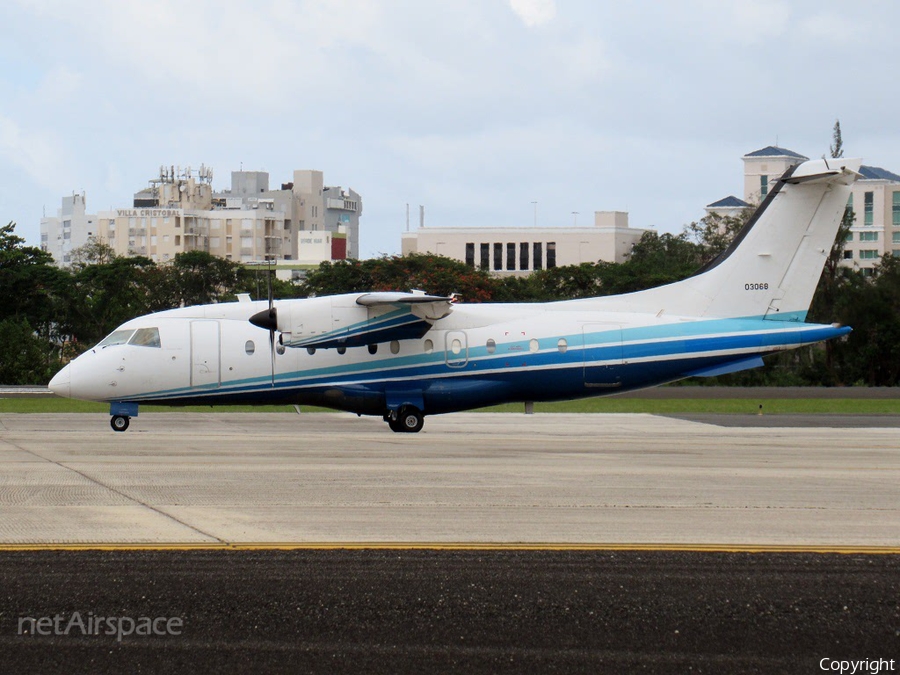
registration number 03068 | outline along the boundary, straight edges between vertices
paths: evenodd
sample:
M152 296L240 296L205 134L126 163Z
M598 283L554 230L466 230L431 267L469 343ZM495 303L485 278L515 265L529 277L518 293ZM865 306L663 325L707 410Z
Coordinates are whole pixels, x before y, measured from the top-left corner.
M769 284L764 282L765 283L746 283L744 286L745 291L763 291L769 289Z

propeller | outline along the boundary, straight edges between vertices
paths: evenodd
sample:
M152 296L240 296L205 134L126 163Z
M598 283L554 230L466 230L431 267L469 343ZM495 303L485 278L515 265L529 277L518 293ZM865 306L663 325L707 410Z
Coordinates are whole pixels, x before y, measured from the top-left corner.
M271 380L273 388L275 383L275 333L277 329L277 310L274 306L273 290L271 280L271 268L267 273L268 308L257 313L251 316L249 320L251 324L269 331L269 340L271 364Z

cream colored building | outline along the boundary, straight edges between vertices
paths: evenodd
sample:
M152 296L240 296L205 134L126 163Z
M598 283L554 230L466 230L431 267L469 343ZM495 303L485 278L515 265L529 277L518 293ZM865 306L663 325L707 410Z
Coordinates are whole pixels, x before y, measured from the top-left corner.
M598 261L623 262L628 258L633 247L647 230L629 227L627 212L595 212L595 223L593 227L524 227L520 228L448 227L424 227L402 234L402 253L431 253L456 259L474 267L485 269L499 275L526 274L536 270Z
M269 190L267 172L232 172L232 189L221 192L212 191L212 170L202 166L198 171L161 166L158 178L151 180L149 186L134 195L133 206L86 215L84 194L65 198L56 218L45 218L41 220L42 247L53 255L59 265L71 263L71 252L92 239L108 244L118 255L145 256L163 264L179 253L197 250L240 263L273 261L283 266L307 266L358 255L358 233L361 199L354 191L324 185L322 171L300 170L293 173L294 182L281 185L281 190Z

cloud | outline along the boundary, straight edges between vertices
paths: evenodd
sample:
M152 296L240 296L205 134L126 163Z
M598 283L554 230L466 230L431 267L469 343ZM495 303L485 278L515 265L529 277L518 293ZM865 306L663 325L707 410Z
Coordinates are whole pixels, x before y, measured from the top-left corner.
M556 17L556 9L554 0L509 0L509 4L514 13L529 27L536 27L547 23Z
M870 24L833 12L826 11L804 18L800 23L800 29L805 36L816 40L823 40L833 43L849 43L857 41L868 35L874 37L876 32Z
M49 133L24 129L15 121L0 114L0 154L8 163L23 169L38 184L47 188L62 189L62 158L57 149L59 147Z

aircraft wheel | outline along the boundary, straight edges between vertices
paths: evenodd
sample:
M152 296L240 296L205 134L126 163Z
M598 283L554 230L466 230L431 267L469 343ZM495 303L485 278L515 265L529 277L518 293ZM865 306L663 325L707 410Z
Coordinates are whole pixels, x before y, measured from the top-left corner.
M128 416L119 415L115 415L111 417L110 424L113 430L117 432L124 432L129 427L130 419Z
M402 427L399 419L392 419L388 418L387 421L390 429L394 432L403 432L404 430Z
M409 433L418 433L423 427L424 421L424 417L421 411L412 406L407 406L400 410L398 417L398 421L401 431Z

